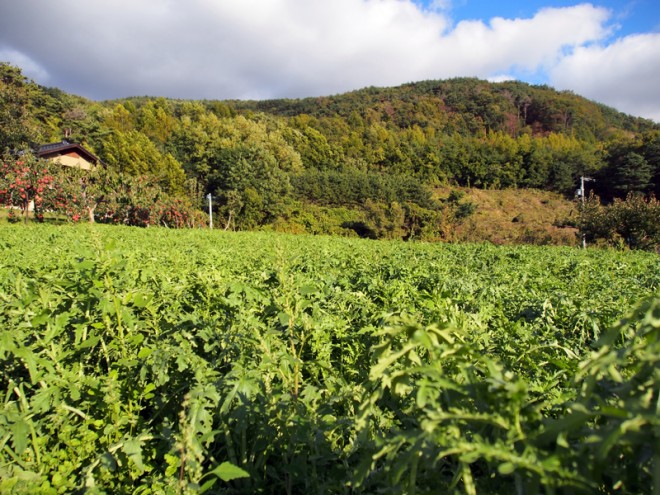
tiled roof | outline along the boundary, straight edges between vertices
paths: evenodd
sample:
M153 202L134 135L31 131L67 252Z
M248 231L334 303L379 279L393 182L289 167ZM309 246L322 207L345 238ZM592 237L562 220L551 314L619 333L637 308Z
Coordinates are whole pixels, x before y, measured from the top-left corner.
M73 150L77 152L91 162L95 164L100 163L99 158L79 144L70 142L64 139L62 142L46 144L40 146L37 152L37 156L41 157L55 153Z
M68 148L73 144L66 140L60 141L62 142L48 144L40 145L38 153L43 153L49 151L56 151L60 149Z

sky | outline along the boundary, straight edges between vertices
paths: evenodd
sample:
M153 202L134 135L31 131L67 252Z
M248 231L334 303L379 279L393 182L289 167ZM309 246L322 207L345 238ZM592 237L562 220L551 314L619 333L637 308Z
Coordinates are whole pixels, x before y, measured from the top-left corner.
M267 99L333 95L370 86L392 86L421 80L474 77L496 81L511 79L568 90L625 112L660 122L660 0L595 0L591 3L561 0L498 1L494 0L67 0L0 0L0 60L20 67L24 74L38 83L96 100L138 96L161 96L186 99Z

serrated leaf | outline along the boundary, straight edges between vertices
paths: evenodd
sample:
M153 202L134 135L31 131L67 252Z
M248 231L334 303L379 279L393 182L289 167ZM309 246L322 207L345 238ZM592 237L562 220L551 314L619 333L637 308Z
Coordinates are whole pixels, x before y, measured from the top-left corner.
M100 337L93 335L95 336L91 336L84 341L82 342L78 345L78 349L85 349L93 347L100 341Z
M145 468L142 457L142 450L141 441L137 439L126 440L122 446L122 450L135 464L142 472Z
M48 311L44 311L37 315L32 319L31 324L35 327L37 327L45 323L50 319L50 315Z
M229 462L225 461L211 471L207 473L207 475L211 474L216 476L225 481L230 481L234 479L243 478L249 477L249 473L237 466Z
M140 308L146 307L148 303L149 303L151 298L141 293L138 293L134 295L133 300L133 305Z
M22 455L25 450L26 450L28 443L30 428L29 424L25 420L21 419L12 424L10 428L13 438L14 449L17 455Z
M92 260L86 259L88 260L83 260L78 263L78 266L80 269L87 270L94 268L95 264L93 260Z
M149 347L142 347L138 353L137 357L139 358L137 359L144 359L146 358L154 352L154 349Z
M284 326L288 326L290 321L289 315L283 312L278 313L278 317L280 324Z
M314 286L310 285L305 285L300 288L300 294L304 296L312 294L316 292L316 288Z

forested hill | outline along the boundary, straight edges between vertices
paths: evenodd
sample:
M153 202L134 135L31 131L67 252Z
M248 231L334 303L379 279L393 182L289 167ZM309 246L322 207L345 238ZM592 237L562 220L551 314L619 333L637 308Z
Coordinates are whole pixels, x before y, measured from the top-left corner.
M314 98L247 101L204 102L219 115L271 116L283 120L303 136L296 143L305 164L320 169L352 165L391 174L404 174L418 178L429 184L444 184L483 188L538 188L570 195L575 191L580 175L597 176L596 192L608 200L632 191L660 193L660 125L650 120L628 115L570 92L513 81L493 83L473 78L457 78L452 80L415 82L392 88L367 88L338 95Z
M304 114L317 118L340 117L353 123L382 122L401 129L417 126L447 133L457 132L466 135L478 135L493 131L504 132L515 137L521 133L546 134L551 132L566 133L583 140L605 140L623 131L636 133L660 128L650 120L627 115L607 106L588 100L569 91L557 91L545 85L536 86L516 81L493 83L473 78L457 78L443 81L432 80L407 84L392 88L371 87L335 96L298 99L277 99L261 101L229 101L230 106L237 111L257 111L285 117L291 117Z
M487 189L534 188L572 196L582 174L597 178L591 185L604 198L622 197L631 191L660 194L660 124L633 117L568 92L516 82L491 83L475 79L415 82L394 88L369 88L328 97L259 101L187 101L145 96L96 103L54 88L44 88L25 78L17 67L0 63L0 149L13 150L62 140L65 130L70 140L84 144L114 170L126 175L156 175L167 193L184 196L201 209L207 193L214 195L216 214L227 228L273 228L302 232L356 234L373 237L447 239L455 224L474 210L457 192L440 198L438 191L464 187Z

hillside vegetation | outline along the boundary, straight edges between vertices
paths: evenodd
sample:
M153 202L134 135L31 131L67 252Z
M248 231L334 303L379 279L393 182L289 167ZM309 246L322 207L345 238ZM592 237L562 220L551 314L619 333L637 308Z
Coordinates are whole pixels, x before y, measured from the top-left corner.
M116 101L94 102L28 81L17 68L3 63L0 67L0 147L11 150L61 139L64 132L96 153L110 169L127 176L152 175L167 194L184 198L194 207L202 210L207 193L214 196L214 211L221 227L229 229L274 229L292 232L335 233L367 237L434 240L460 237L465 221L481 209L490 211L488 196L474 192L484 203L449 194L441 202L435 188L467 190L539 189L572 197L582 174L597 178L589 187L608 201L635 192L658 195L660 184L660 126L648 120L632 117L569 92L517 82L491 83L473 78L412 83L393 88L367 88L340 95L292 100L246 101L185 101L140 96ZM516 228L500 237L505 240L526 238ZM553 218L542 229L551 229Z
M475 242L486 241L499 244L576 245L579 240L578 229L567 225L566 219L576 218L579 212L576 204L558 193L533 189L484 190L473 188L465 191L465 201L476 205L474 213L456 227L453 234L454 240ZM451 194L451 190L439 190L440 196Z

